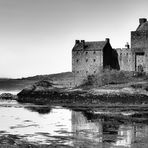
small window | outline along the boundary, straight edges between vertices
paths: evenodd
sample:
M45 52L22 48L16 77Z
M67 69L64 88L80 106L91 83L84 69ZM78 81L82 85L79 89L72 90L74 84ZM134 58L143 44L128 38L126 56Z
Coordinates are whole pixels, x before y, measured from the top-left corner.
M128 56L128 53L125 54Z
M78 52L77 50L76 54L80 53Z
M86 71L86 75L88 72L89 71Z
M94 75L96 72L97 71L94 71Z
M79 60L79 59L77 59L76 61L78 64Z
M93 54L97 54L96 53L94 50Z
M86 56L88 53L89 52L85 52Z
M76 72L79 73L79 71Z
M96 62L96 59L93 59L94 62Z
M88 62L88 59L86 59L86 62Z

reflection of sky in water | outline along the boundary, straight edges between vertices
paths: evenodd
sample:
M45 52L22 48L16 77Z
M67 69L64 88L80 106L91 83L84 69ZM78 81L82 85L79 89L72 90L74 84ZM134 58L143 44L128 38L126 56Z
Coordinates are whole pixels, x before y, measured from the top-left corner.
M49 109L49 113L39 114L36 109L34 110L35 105L30 109L31 104L23 105L17 104L17 101L4 101L0 100L0 135L6 134L10 134L22 136L26 140L33 141L39 143L46 143L50 144L53 140L56 143L62 142L65 144L73 146L79 148L99 147L100 148L106 147L107 148L112 148L116 147L120 148L126 147L133 148L137 146L137 144L146 143L140 148L146 148L148 143L147 141L148 135L148 126L145 124L117 124L112 121L106 121L99 118L97 119L92 116L87 116L87 113L79 111L73 111L65 108L59 107L54 107ZM5 131L6 133L2 132Z
M48 139L50 138L47 136L60 136L64 135L59 131L64 131L71 132L71 112L68 110L67 110L60 108L56 108L52 109L50 114L46 114L42 115L37 113L38 112L32 112L22 107L12 106L14 107L9 107L3 106L5 107L0 107L0 122L0 130L2 131L6 131L9 133L14 134L18 134L22 136L27 135L28 139L38 141L36 140L42 141L46 140L44 134L45 132Z
M10 93L14 95L18 94L20 91L21 90L14 90L16 91L12 90L14 91L6 90L0 90L0 94L5 93Z

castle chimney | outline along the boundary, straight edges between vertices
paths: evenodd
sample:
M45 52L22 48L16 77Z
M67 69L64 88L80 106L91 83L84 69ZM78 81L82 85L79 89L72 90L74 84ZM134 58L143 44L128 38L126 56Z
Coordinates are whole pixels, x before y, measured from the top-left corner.
M147 22L147 19L145 18L140 18L139 21L140 25L141 25L146 22Z
M79 40L75 40L75 44L79 44L81 42Z
M81 40L81 43L85 44L85 40Z
M81 40L82 46L84 50L85 44L85 40Z
M110 39L108 38L106 38L106 42L109 43L110 41Z
M130 47L129 43L127 42L125 46L128 50Z

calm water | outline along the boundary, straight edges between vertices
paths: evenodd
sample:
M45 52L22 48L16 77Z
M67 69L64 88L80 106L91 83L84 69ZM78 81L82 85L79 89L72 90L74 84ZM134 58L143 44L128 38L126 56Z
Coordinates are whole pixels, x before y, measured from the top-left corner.
M122 148L126 147L133 148L148 148L148 125L143 123L139 123L127 122L126 123L117 121L116 119L107 118L103 118L97 114L95 114L87 110L88 109L82 111L81 109L74 110L66 108L59 106L39 106L31 104L20 104L15 101L4 101L0 100L0 136L12 134L10 135L16 135L23 140L36 143L43 144L51 144L58 145L62 144L74 147L75 148Z

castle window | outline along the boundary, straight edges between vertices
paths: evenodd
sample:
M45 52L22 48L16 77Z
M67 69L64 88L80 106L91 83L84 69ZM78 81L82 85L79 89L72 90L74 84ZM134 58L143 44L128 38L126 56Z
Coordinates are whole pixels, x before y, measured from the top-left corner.
M79 71L76 72L79 73Z
M86 71L86 75L88 72L89 71Z
M76 61L78 64L79 60L79 59L77 59Z
M76 53L78 54L78 50Z
M93 59L94 62L96 62L96 59Z
M126 55L128 56L128 52Z
M85 52L86 56L88 53L89 52Z
M94 71L94 75L96 72L97 71Z
M86 59L86 62L88 62L88 59Z
M93 54L97 54L96 53L94 50Z

